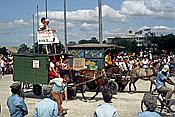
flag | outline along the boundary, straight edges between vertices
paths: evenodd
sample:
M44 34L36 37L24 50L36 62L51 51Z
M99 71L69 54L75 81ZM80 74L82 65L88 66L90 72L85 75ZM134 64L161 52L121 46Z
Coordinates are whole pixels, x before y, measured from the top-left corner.
M144 29L144 31L150 31L152 29L150 28L146 28L148 29Z
M142 34L142 30L138 31L134 33L139 35Z

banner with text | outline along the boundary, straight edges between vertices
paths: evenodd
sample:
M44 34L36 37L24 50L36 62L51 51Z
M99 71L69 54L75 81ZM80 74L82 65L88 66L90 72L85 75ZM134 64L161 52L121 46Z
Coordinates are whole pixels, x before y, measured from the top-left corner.
M38 44L51 44L55 42L55 36L54 32L52 31L38 31L37 34L37 38ZM59 42L57 37L56 36L57 40L56 41Z

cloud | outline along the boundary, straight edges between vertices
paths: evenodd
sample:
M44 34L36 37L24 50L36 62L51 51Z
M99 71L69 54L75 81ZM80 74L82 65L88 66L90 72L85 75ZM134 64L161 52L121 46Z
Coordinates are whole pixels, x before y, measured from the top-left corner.
M174 3L175 5L175 0L126 0L122 3L120 13L122 13L126 15L135 16L149 16L162 18L175 19L175 7Z
M121 7L121 11L120 12L127 15L137 15L135 16L142 15L151 15L154 13L152 11L147 8L143 0L138 1L140 0L134 1L130 0L128 1L124 1Z
M114 22L127 22L128 21L128 17L126 15L122 14L117 10L114 9L107 5L103 5L102 8L102 15L105 20L108 20ZM97 9L96 11L98 11Z
M151 9L154 13L155 17L159 17L171 19L175 19L175 11L174 13L175 9L175 5L174 7L175 1L173 0L152 0L148 2L147 0L146 4L150 10Z
M145 29L152 29L150 31L156 34L157 35L167 34L174 33L175 31L175 27L173 27L162 25L157 25L153 26L144 26L140 28L135 30L136 33L137 31L142 30L144 35L146 33L148 32L143 30Z
M175 28L174 27L162 26L154 26L151 28L153 32L163 33L167 33L175 31Z
M90 30L97 30L98 28L98 24L96 23L97 24L93 24L83 23L80 27L80 29L85 31Z
M22 20L24 19L18 19L20 20L16 20L8 22L4 22L0 23L0 31L1 35L2 33L7 34L11 32L8 32L12 29L15 29L27 27L31 25L29 22Z
M84 9L72 11L67 11L67 21L70 22L82 22L93 23L97 23L98 21L98 7L94 8L96 9ZM122 14L117 10L114 9L109 6L105 5L103 5L102 8L102 14L103 18L107 21L118 22L126 22L127 20L127 16L123 14ZM64 15L63 11L48 11L48 15L49 19L53 19L56 20L63 21L64 17ZM41 17L45 16L45 12L40 12L38 13L40 17ZM36 14L35 15L36 17Z

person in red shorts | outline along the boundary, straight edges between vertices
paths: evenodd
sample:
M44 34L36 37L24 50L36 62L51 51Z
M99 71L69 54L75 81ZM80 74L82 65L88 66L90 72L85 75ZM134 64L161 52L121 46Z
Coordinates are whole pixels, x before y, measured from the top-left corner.
M54 64L56 61L55 57L51 57L50 60L49 73L48 77L49 75L49 79L58 78L60 77L60 74L56 71L55 66L55 64Z

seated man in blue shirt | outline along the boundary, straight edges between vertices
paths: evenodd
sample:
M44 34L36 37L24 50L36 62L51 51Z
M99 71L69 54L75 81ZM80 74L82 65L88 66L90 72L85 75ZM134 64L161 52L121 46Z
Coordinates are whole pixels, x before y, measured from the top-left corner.
M171 79L169 78L170 76L169 69L169 65L164 65L164 66L160 72L158 72L156 80L156 88L159 92L164 93L166 94L165 99L166 100L171 99L172 94L175 92L175 89L172 89L166 86L165 87L165 82L169 83L167 84L175 85Z
M58 110L57 103L55 101L51 100L50 96L51 96L52 87L46 86L44 88L43 86L43 91L44 99L36 104L36 105L33 117L57 117L58 115Z
M9 107L10 115L12 117L23 117L28 114L28 109L24 101L23 97L22 97L18 94L20 94L20 85L18 83L14 83L10 86L12 94L8 99L7 102L8 109Z
M105 103L102 104L97 107L94 113L94 117L117 117L117 109L113 106L111 101L112 97L112 93L110 89L105 89L102 91L103 99Z

